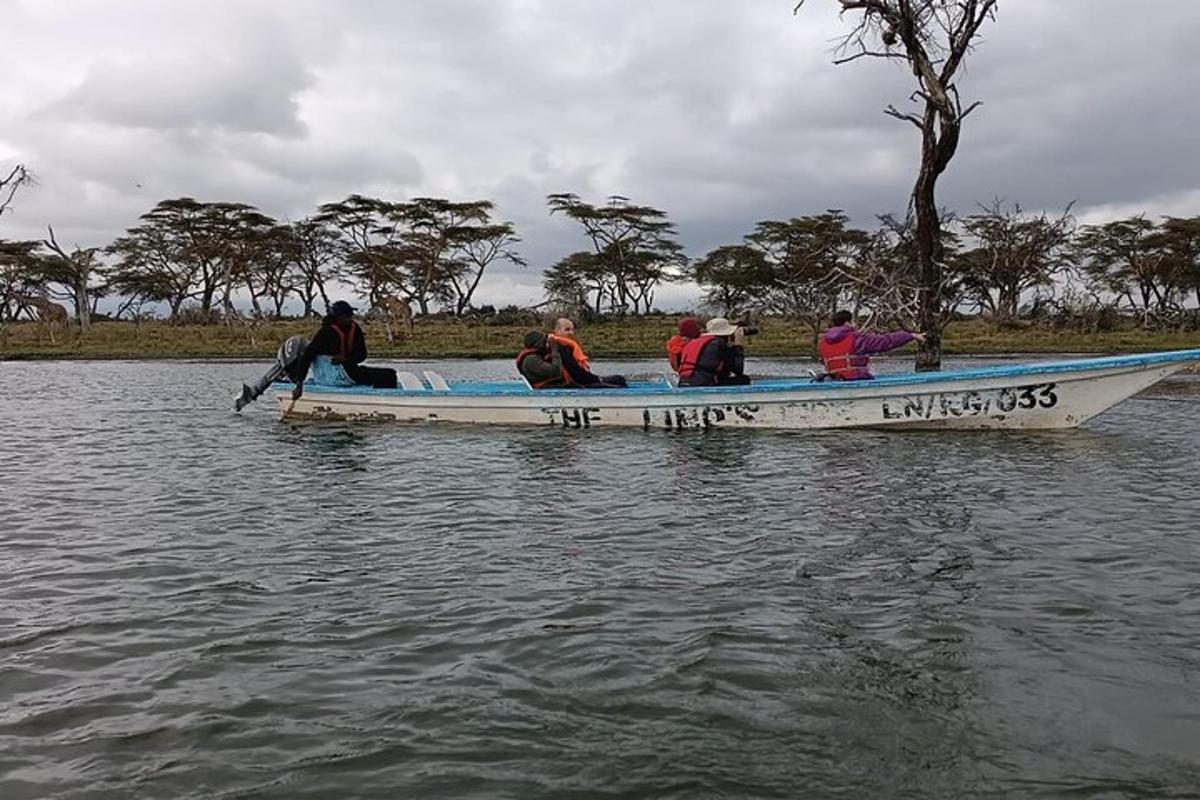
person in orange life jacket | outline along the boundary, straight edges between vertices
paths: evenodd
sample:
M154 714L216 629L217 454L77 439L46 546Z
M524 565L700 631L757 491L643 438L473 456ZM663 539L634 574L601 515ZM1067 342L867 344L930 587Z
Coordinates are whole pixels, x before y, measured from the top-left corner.
M590 370L590 361L575 338L575 327L573 322L566 318L559 318L556 323L554 332L548 335L548 341L558 349L568 381L568 385L584 388L627 388L627 381L622 375L598 376Z
M524 338L524 347L517 356L516 363L519 372L534 389L553 388L562 388L568 385L559 347L555 344L550 343L546 334L536 330L527 332Z
M353 319L354 309L346 301L337 301L329 307L329 312L323 319L321 326L301 355L290 374L296 384L291 397L297 399L303 394L303 382L314 359L321 355L329 355L334 364L340 364L348 377L357 384L367 385L377 388L397 388L397 375L395 370L387 368L376 368L360 366L367 356L364 336L361 328Z
M699 337L701 332L698 322L690 318L684 318L679 323L677 335L671 337L666 344L667 356L672 371L678 373L682 359L682 354L685 347L690 341Z
M705 333L687 344L683 350L679 373L679 386L746 385L750 383L749 377L744 374L744 330L723 318L713 318L707 323Z
M860 332L851 324L852 314L848 311L840 310L831 317L832 327L825 332L818 341L818 354L823 362L828 376L838 380L868 380L873 378L869 370L869 355L884 352L901 347L912 341L924 342L925 334L899 330L887 333Z

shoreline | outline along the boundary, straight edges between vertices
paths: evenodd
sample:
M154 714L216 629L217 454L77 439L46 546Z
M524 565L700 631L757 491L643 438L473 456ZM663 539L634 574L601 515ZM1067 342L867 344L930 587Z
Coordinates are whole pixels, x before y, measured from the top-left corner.
M253 329L218 325L174 325L167 322L96 322L86 338L77 331L52 331L40 323L23 321L0 326L0 361L93 360L175 360L198 359L241 361L272 360L280 343L292 335L311 335L318 325L313 320L283 320L263 323ZM1131 330L1089 333L1032 327L1003 328L979 319L950 323L943 339L943 355L950 358L999 356L1019 357L1113 355L1200 348L1200 331L1175 332ZM523 334L533 326L524 324L491 324L437 319L418 321L413 335L388 342L383 326L373 321L363 325L371 360L507 359L516 357ZM581 325L579 338L593 359L654 359L663 355L666 340L676 332L676 317L649 317ZM789 358L815 360L811 330L799 323L772 319L761 322L762 333L747 341L748 358ZM915 349L911 345L894 352L891 357L911 357Z

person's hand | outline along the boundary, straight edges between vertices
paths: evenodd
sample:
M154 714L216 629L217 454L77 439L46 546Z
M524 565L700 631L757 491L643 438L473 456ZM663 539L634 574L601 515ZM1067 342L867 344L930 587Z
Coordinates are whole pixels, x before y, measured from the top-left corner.
M294 401L300 399L303 393L303 383L297 383L292 391L291 396Z
M744 346L746 337L744 330L741 326L738 326L732 335L732 344L735 346Z
M918 333L913 333L913 337L916 341L920 343L924 343L927 337L925 333L917 332Z

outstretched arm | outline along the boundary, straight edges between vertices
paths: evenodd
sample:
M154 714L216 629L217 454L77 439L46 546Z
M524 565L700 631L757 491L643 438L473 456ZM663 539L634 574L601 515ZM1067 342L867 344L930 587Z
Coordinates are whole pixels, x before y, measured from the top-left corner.
M885 333L878 333L856 332L855 337L855 352L861 355L884 352L901 347L918 338L918 335L902 330Z

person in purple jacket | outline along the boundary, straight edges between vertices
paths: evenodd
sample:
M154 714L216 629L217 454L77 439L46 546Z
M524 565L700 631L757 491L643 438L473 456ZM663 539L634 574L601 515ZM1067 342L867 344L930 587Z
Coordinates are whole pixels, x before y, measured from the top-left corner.
M859 332L851 323L852 315L849 311L839 310L831 317L832 327L825 332L818 341L818 353L825 366L826 373L832 378L840 380L868 380L873 378L869 370L869 354L886 352L903 346L914 340L924 342L925 334L899 330L888 333L875 333Z

